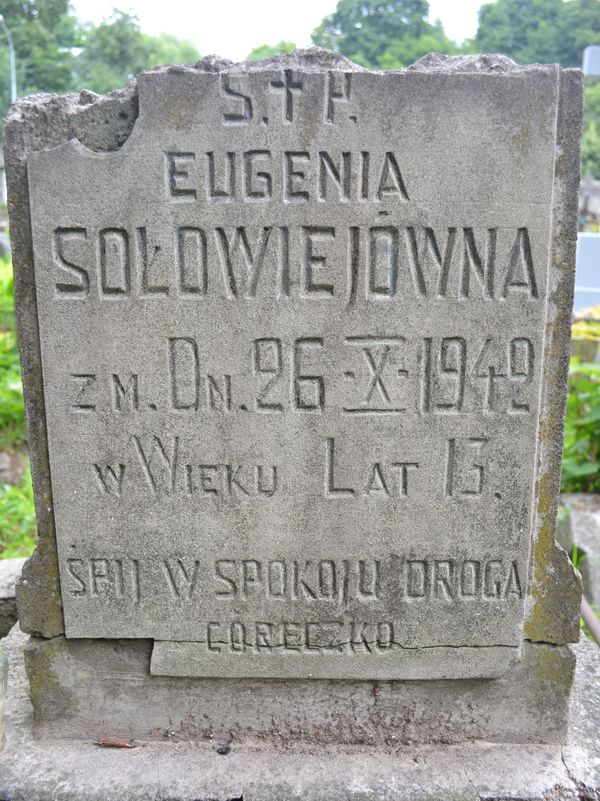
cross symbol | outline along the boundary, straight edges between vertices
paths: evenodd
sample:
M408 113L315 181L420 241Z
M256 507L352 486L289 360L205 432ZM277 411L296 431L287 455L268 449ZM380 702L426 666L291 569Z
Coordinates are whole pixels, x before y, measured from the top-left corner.
M285 69L283 72L284 76L284 80L274 80L269 83L273 90L285 90L285 119L289 122L293 122L293 92L299 92L303 91L303 83L300 81L294 81L293 77L293 73L291 69Z

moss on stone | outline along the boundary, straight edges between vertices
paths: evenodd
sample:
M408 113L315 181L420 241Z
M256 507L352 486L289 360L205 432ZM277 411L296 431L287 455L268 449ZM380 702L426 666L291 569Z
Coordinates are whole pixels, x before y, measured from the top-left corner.
M529 592L533 602L532 610L524 626L525 637L534 642L546 642L558 644L577 641L579 637L579 624L581 596L581 578L571 563L565 551L554 540L555 518L555 505L556 491L553 485L553 477L547 473L537 481L537 510L541 524L533 544L532 565L532 575Z
M67 713L75 711L76 703L63 682L61 682L59 663L62 657L68 658L68 648L64 636L60 636L50 639L44 639L31 637L24 651L25 666L29 682L29 692L34 711L34 717L46 717L50 714L61 716Z
M534 652L534 658L532 661L532 667L533 677L535 682L551 682L560 686L570 688L573 680L575 665L575 657L569 649L562 648L558 648L551 646L538 646Z

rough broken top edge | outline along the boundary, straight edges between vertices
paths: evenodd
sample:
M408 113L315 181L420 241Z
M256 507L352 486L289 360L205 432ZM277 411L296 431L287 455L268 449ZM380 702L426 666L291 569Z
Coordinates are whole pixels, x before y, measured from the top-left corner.
M445 74L477 73L498 74L520 73L533 71L549 73L555 71L559 65L554 64L540 63L521 65L505 55L500 54L448 55L433 52L424 56L413 64L407 67L405 71L434 72Z
M513 74L533 71L549 73L555 70L557 65L547 64L519 65L511 59L500 54L468 55L453 56L431 52L403 70L390 71L365 69L337 52L320 48L308 48L258 61L233 62L216 55L208 55L194 65L160 65L144 71L139 75L178 73L218 73L243 70L253 72L267 70L273 67L317 72L327 70L354 72L372 72L378 74L395 74L409 72L448 74ZM77 114L91 105L102 103L122 103L131 100L137 93L138 76L130 81L126 87L103 95L84 89L77 93L69 93L61 96L49 93L40 93L18 98L10 108L7 117L7 122L18 122L37 114L41 107L60 106L62 112Z

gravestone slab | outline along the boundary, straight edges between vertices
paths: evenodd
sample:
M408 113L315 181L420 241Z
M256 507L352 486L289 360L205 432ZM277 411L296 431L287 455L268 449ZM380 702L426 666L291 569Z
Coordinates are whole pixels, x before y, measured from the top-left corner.
M519 68L506 59L426 59L413 69L385 74L363 70L332 54L310 51L249 66L207 59L195 68L163 68L143 73L129 91L112 97L36 98L18 104L6 128L14 185L26 189L28 207L16 193L12 214L29 219L31 239L21 241L20 295L30 303L21 323L28 405L43 409L43 425L37 432L37 500L48 533L19 590L27 609L34 586L49 587L51 622L26 612L23 624L36 634L59 634L63 615L66 640L151 640L150 673L167 677L350 679L470 679L499 677L520 659L523 639L563 644L577 636L578 581L553 540L572 291L581 87L577 74L554 67ZM51 121L44 132L33 122L42 106Z

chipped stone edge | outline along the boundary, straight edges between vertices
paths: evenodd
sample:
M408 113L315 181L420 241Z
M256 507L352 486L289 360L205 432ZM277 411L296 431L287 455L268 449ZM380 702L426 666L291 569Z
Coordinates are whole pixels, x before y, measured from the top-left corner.
M5 128L4 145L13 254L18 332L39 540L33 556L26 564L17 589L17 601L22 629L35 636L54 637L64 632L50 474L36 297L26 160L29 152L50 149L76 138L94 152L116 150L126 141L138 116L138 85L136 77L126 88L101 96L89 91L64 95L40 94L18 99L9 112ZM582 112L580 71L562 70L556 65L519 65L502 55L452 56L431 53L400 73L520 75L533 72L557 74L559 97L553 209L554 236L551 245L549 312L545 344L539 452L533 551L524 636L534 642L564 643L578 640L580 583L565 553L554 543L554 523L558 497L562 448L562 433L568 363L570 311L573 291L577 208L576 189L579 178L579 140ZM210 55L193 66L160 66L140 74L204 72L215 73L234 70L301 69L305 71L339 70L359 73L366 70L335 52L311 48L257 62L236 63ZM559 593L551 591L553 572L565 577ZM576 82L579 90L568 96L567 89Z
M573 301L577 236L578 190L580 175L580 145L583 109L583 77L580 70L558 70L558 103L556 129L556 145L551 224L552 235L548 271L547 310L541 394L532 548L524 627L524 636L531 641L564 644L578 641L582 586L580 576L571 563L567 554L554 539L559 499L570 345L571 312Z
M328 70L350 72L367 72L383 75L408 73L465 74L489 74L520 75L533 72L554 73L559 65L547 64L520 65L502 54L488 54L452 56L433 52L423 57L410 66L400 70L371 70L358 65L339 53L321 48L305 48L259 61L234 62L216 55L208 55L194 65L160 65L144 71L130 81L125 88L101 96L89 90L59 96L51 93L39 93L17 99L8 112L7 123L26 123L32 120L49 128L55 121L55 115L70 117L71 134L76 136L92 150L115 149L123 143L103 144L94 137L79 130L78 120L92 109L98 112L100 106L125 105L137 102L137 86L140 75L156 74L217 73L236 71L258 72L276 69L299 69L305 72L322 72ZM47 142L44 148L43 137L38 137L37 149L48 149L59 143ZM52 119L45 119L48 114Z
M19 100L10 110L4 131L4 152L8 193L8 204L14 273L17 326L38 534L38 543L33 555L26 564L16 589L17 605L22 628L28 633L44 637L54 637L64 632L48 449L44 391L41 363L27 171L27 154L32 151L48 149L63 144L76 136L96 149L117 149L127 139L137 116L137 92L133 83L127 89L100 98L85 92L60 98L53 95L37 95ZM109 118L113 125L102 124Z

